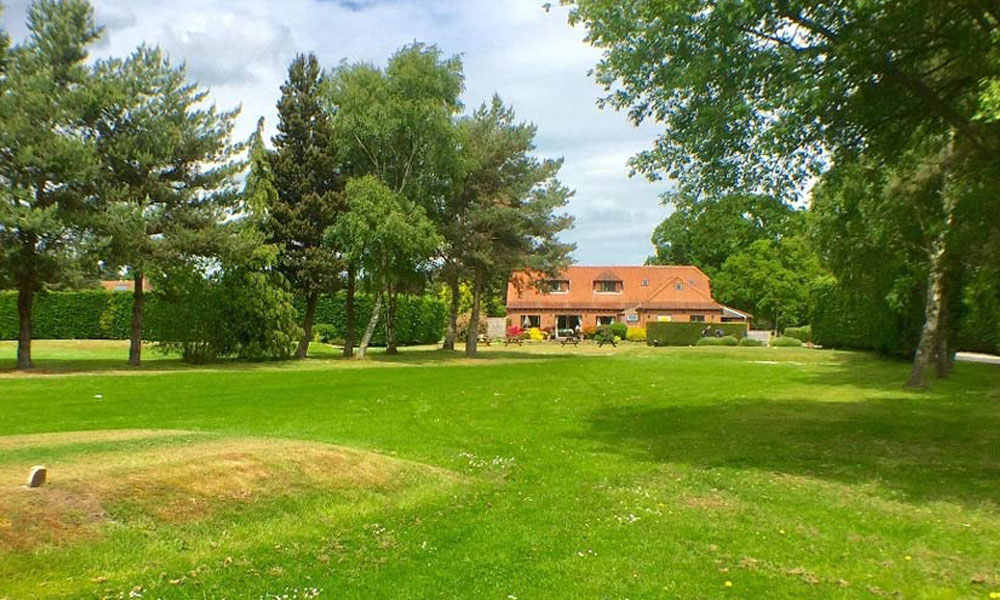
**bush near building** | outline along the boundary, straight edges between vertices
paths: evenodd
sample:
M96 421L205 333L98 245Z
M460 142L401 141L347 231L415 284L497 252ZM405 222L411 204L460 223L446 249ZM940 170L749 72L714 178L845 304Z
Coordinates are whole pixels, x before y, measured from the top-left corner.
M655 346L693 346L703 337L702 332L707 325L712 331L721 330L724 334L732 336L738 340L746 336L746 323L713 323L695 322L685 323L663 322L651 322L646 325L647 344Z

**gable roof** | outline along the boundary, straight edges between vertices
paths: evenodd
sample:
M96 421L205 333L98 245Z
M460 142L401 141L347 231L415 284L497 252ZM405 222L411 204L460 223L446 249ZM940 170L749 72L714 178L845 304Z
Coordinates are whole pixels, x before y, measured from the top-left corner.
M712 299L710 281L706 274L695 266L571 266L554 279L569 280L569 290L564 293L543 293L532 287L520 290L512 283L508 284L507 307L514 310L534 309L622 310L722 310L722 305ZM594 281L622 281L622 293L594 293L593 286Z

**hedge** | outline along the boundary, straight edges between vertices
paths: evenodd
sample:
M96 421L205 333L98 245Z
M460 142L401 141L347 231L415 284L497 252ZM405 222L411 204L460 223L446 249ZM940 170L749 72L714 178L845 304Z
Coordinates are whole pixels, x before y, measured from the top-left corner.
M854 290L841 288L833 278L824 278L813 285L811 291L811 325L812 341L826 348L872 350L886 355L912 356L918 341L923 320L923 306L915 303L905 309L893 310L886 300L867 290Z
M789 336L781 336L783 337L772 338L770 344L771 347L800 347L804 344L800 339Z
M96 290L45 293L36 295L32 318L32 336L36 339L127 339L130 333L132 298L131 293ZM397 338L400 345L437 343L443 337L446 313L444 304L434 297L400 296L397 310ZM337 336L342 338L345 330L344 297L343 293L322 297L318 304L314 323L332 325ZM3 291L0 295L0 339L15 340L18 335L17 292ZM374 304L371 296L357 295L356 300L356 324L359 341ZM156 322L155 315L157 300L156 293L146 294L144 310L147 318L143 336L149 340L156 340L155 331L150 330L149 325ZM371 342L376 345L385 345L384 320L381 319ZM301 302L296 306L301 310Z
M400 296L397 303L396 326L397 343L400 345L433 344L443 339L446 319L446 307L438 298L427 296ZM346 331L346 317L345 312L346 294L342 292L322 297L317 305L314 323L330 326L326 334L332 339L343 339ZM370 317L374 304L374 296L359 294L355 298L355 314L356 342L359 342ZM385 345L384 307L383 312L372 338L372 345ZM297 306L301 312L305 303L297 302Z
M746 335L746 323L713 323L695 322L685 323L663 322L651 322L646 324L647 344L655 346L692 346L697 344L698 340L702 338L702 332L706 326L710 326L714 336L715 330L720 329L727 335L740 339Z
M32 314L32 337L36 339L128 339L131 323L132 294L99 290L40 293L35 296ZM9 340L17 339L19 324L17 305L17 291L2 291L0 295L0 339ZM154 294L146 294L145 311L155 311L156 299Z
M729 335L725 336L719 337L701 337L696 344L698 346L737 346L739 342L736 337Z

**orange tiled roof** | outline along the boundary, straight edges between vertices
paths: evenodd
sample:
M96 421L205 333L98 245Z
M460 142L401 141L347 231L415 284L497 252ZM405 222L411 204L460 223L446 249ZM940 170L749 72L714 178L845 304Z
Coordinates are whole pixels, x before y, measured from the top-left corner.
M541 308L554 309L609 310L649 309L656 310L721 310L723 306L712 299L710 281L707 275L695 266L573 266L564 271L557 279L569 281L569 290L564 293L542 293L531 286L519 291L513 282L508 284L507 307L513 310ZM622 281L621 293L595 293L594 281Z

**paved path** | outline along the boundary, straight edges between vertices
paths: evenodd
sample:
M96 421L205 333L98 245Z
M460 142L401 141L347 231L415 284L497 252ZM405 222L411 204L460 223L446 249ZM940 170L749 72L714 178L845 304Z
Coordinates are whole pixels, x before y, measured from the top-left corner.
M1000 356L979 353L965 352L958 352L956 355L956 361L975 362L1000 365Z

